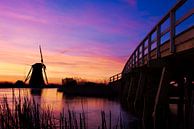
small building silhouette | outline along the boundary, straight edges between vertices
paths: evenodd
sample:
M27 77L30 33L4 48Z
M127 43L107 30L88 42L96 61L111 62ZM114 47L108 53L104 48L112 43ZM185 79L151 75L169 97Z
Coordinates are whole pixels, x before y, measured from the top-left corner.
M62 85L65 86L77 86L77 81L75 79L71 78L66 78L62 79Z

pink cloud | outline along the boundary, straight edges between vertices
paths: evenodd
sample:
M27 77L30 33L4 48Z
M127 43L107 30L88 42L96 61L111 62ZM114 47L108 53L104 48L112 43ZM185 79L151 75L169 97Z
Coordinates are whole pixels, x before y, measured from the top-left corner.
M0 6L0 10L2 10L0 14L0 15L21 21L32 22L42 24L47 24L47 26L54 24L57 25L64 25L67 27L66 28L74 26L81 26L92 27L95 29L104 33L115 34L125 34L127 30L128 31L131 32L137 29L137 25L139 27L143 27L141 22L138 21L132 18L130 19L126 19L125 16L119 15L113 15L111 19L104 16L103 17L104 14L99 13L99 9L98 11L94 6L89 6L84 10L82 10L80 16L64 13L60 13L60 15L55 11L48 8L44 5L44 1L39 4L38 3L35 11L34 8L35 5L31 5L27 2L24 2L22 8L14 10L13 8ZM131 4L135 4L137 2L134 0L129 0L130 5ZM136 31L132 32L136 33ZM116 22L118 23L113 23Z

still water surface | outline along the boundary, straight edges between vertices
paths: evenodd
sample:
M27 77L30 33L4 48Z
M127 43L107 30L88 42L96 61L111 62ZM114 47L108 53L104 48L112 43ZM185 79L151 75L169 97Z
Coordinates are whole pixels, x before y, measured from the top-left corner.
M15 96L18 97L20 92L20 94L21 98L26 96L34 98L36 102L40 104L41 108L45 109L49 107L48 106L52 108L55 116L59 117L60 112L65 111L66 114L68 110L69 109L74 111L77 113L81 113L84 109L84 111L86 115L86 119L87 127L90 129L97 129L98 126L101 125L101 111L105 111L108 120L109 118L109 112L111 111L112 115L112 119L113 127L119 120L120 115L126 128L133 129L133 124L132 124L136 119L122 108L119 102L113 100L102 98L81 97L68 97L66 96L62 93L57 91L57 89L43 89L41 93L42 94L32 94L31 89L27 88L20 89L16 88L12 89L13 88L6 88L4 89L0 89L0 100L2 100L3 96L6 96L10 104L12 103L13 91L14 91Z

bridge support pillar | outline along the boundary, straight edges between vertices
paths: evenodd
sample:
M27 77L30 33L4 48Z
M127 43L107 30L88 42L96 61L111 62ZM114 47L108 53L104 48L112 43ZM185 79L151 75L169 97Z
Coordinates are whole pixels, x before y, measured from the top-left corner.
M171 73L170 68L166 67L163 67L162 70L160 78L160 81L157 89L157 93L155 99L154 109L152 114L154 125L154 129L168 129L169 127L168 128L169 108L169 98L168 93L169 89L169 85L171 77Z
M157 90L160 79L161 68L147 68L147 82L144 92L144 104L143 108L142 123L143 129L153 129L153 122L152 115L154 108L154 103Z
M121 102L125 107L127 104L127 99L129 87L131 80L131 76L132 75L129 74L125 75L122 79L122 81L121 84L122 82L121 87L122 85L120 92L120 96L119 94Z
M192 119L193 115L192 117L193 111L193 96L192 85L192 81L190 77L188 76L186 81L185 84L185 129L192 129L192 124L194 119Z
M139 75L139 79L136 92L134 103L134 108L136 113L139 118L142 118L143 102L144 102L143 97L144 90L146 85L146 77L147 75L146 70L141 70L143 71L140 71Z
M179 92L178 96L179 98L178 105L178 109L177 116L178 120L177 125L178 125L178 129L193 129L194 125L193 126L194 119L193 108L193 102L194 96L193 85L192 81L194 80L194 71L193 64L190 62L184 61L184 63L180 66L181 70L179 70L179 74L178 81Z
M135 72L133 72L132 75L128 91L127 101L129 109L134 112L135 111L134 107L134 103L136 94L137 87L139 78L139 72L137 71Z

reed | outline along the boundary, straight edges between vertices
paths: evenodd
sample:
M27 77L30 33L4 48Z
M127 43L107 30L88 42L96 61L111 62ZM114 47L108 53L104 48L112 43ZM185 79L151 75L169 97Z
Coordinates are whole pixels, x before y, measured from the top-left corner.
M52 110L52 108L48 107L46 108L48 109L42 109L38 103L32 98L33 99L29 99L28 97L21 98L19 95L19 98L15 97L14 97L12 101L12 105L9 104L6 96L4 96L2 101L0 104L0 129L89 129L89 127L86 127L86 119L84 110L82 108L82 113L76 113L76 112L69 109L65 114L64 110L61 112L59 118L58 117L57 119ZM116 125L113 125L111 111L110 111L107 116L104 111L101 111L101 124L95 129L124 129L121 114Z

